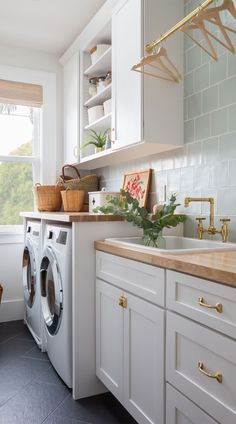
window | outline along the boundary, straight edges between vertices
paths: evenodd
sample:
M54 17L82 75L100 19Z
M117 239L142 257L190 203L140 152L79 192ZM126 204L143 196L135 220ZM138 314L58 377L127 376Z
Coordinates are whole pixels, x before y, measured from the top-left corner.
M61 113L60 94L57 98L57 76L55 72L38 71L33 69L19 68L11 66L0 65L0 104L10 105L11 108L10 117L8 115L9 106L2 107L0 116L6 119L7 117L16 119L19 114L19 120L28 121L28 133L33 135L32 139L31 152L26 150L15 152L21 144L16 142L16 146L3 151L3 146L7 145L0 135L0 163L1 169L5 169L6 175L0 177L0 183L3 188L5 195L0 193L0 211L3 204L7 207L8 202L8 196L12 196L12 207L8 207L12 212L11 219L7 212L0 213L0 243L4 243L9 239L13 240L16 234L21 234L23 219L18 216L19 211L33 209L32 183L38 182L42 184L55 184L56 178L60 164L61 134L61 126L60 121L57 121L57 113ZM25 193L25 202L22 201L23 195L17 195L20 185ZM33 120L33 128L30 133L30 128L29 111ZM22 174L28 176L25 181L21 179ZM59 77L58 88L60 93L60 79ZM30 141L27 136L26 143ZM13 108L12 105L16 106L17 110ZM8 186L8 190L6 194L6 186Z
M30 211L34 209L33 193L32 190L33 182L40 181L39 168L39 147L40 139L39 135L40 121L40 108L4 103L0 103L0 225L14 225L21 224L22 220L19 214L21 210Z

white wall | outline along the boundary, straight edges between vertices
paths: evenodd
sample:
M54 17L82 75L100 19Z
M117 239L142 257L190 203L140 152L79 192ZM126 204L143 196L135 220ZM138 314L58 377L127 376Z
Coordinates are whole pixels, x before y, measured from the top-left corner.
M0 283L3 284L4 289L3 296L3 301L0 307L0 322L15 320L23 318L24 306L21 273L21 267L23 247L23 235L19 234L20 235L0 234Z
M23 234L14 235L7 233L0 233L0 280L3 284L4 288L3 302L0 306L0 321L8 321L23 318L23 304L22 273L21 266L23 247ZM62 102L62 69L57 56L40 52L4 46L0 46L0 66L6 66L53 73L56 75L56 89L57 105L56 118L57 124L56 129L57 133L56 137L57 141L57 151L55 157L51 159L56 162L57 175L59 173L62 163L62 143L63 125Z
M23 49L5 46L0 46L0 65L9 66L20 68L24 68L32 70L50 72L55 73L56 77L56 82L57 110L57 151L55 160L57 164L57 173L59 172L62 164L62 154L63 150L62 146L63 140L62 141L63 129L63 110L62 87L63 83L62 76L62 66L60 65L58 56L41 52L33 51L34 50Z

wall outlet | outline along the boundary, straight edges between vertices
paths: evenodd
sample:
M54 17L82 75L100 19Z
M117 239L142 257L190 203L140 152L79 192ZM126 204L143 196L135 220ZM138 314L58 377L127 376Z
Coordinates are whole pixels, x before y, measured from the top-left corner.
M167 186L163 184L163 185L160 186L158 196L158 203L161 204L159 203L164 203L166 202L167 192Z

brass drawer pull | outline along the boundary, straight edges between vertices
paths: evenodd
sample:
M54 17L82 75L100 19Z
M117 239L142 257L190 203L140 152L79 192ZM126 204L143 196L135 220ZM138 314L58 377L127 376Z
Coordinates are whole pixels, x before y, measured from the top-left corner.
M124 307L122 308L127 308L127 298L124 296L120 296L119 301L119 306Z
M198 369L201 373L210 378L213 378L217 380L217 382L222 383L223 378L221 373L219 372L218 372L214 374L208 373L208 372L204 370L204 367L203 362L199 361L198 362Z
M198 304L203 307L205 307L211 309L215 309L218 313L222 313L223 308L221 303L216 303L216 305L210 305L205 302L203 297L199 297L198 300Z

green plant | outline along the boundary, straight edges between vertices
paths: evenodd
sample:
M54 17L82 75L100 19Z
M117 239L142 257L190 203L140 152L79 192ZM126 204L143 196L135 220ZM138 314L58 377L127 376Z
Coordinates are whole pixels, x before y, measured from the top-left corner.
M176 201L176 195L171 196L168 204L164 204L162 208L157 211L154 215L149 214L148 210L143 207L139 207L139 203L137 199L132 198L130 194L122 189L120 191L121 195L120 198L108 196L107 195L108 205L103 207L97 207L93 212L101 212L105 214L110 214L122 216L128 222L132 223L143 230L143 240L145 245L150 245L158 247L158 240L162 234L163 229L166 228L176 227L180 223L185 221L185 216L176 214L173 213L179 205Z
M106 137L107 133L111 130L107 129L103 132L96 132L96 131L91 129L90 132L90 134L88 140L83 144L81 148L84 148L88 146L89 145L93 145L98 148L103 148L105 145L106 141Z

